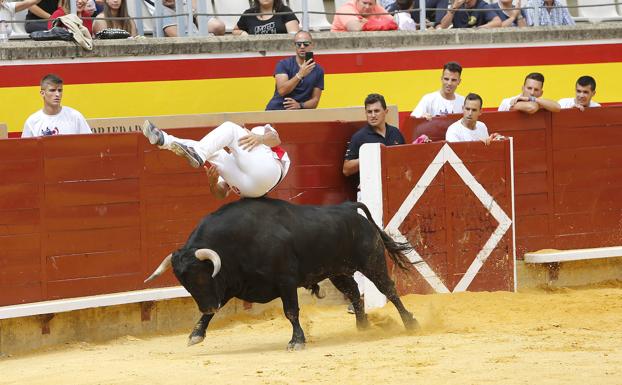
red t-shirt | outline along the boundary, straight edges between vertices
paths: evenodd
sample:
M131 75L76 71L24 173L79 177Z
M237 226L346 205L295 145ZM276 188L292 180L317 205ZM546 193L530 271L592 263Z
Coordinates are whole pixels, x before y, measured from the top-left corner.
M67 15L62 7L58 7L57 10L52 13L48 22L48 29L51 29L52 27L53 20L62 16ZM91 19L82 19L84 27L88 30L91 35L92 35L92 28L93 20ZM90 17L92 16L87 14L83 11L77 16L84 17Z

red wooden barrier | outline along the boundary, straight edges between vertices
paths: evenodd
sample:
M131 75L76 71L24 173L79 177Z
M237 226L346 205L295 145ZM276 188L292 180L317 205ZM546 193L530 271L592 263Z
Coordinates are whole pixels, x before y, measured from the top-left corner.
M581 112L577 110L563 110L559 113L539 112L533 116L516 112L486 112L481 117L491 131L514 137L517 258L522 259L525 252L548 248L564 249L615 246L622 244L622 204L619 195L622 171L622 107L613 106L591 109ZM454 116L435 118L430 122L420 119L409 119L402 129L407 137L412 138L426 132L433 140L443 140L446 128L461 116Z
M410 254L411 261L422 260L413 271L406 273L393 266L392 273L401 294L414 293L491 290L514 290L514 259L511 224L512 210L512 190L510 141L494 142L489 148L478 142L447 144L441 143L385 147L381 146L382 214L384 226L393 237L410 243L418 255ZM372 202L367 202L372 207L379 207Z
M203 170L191 169L184 159L150 145L139 133L124 134L78 135L9 140L0 140L0 294L0 306L13 304L125 291L144 288L142 282L168 253L183 244L201 217L219 207L223 202L210 197ZM280 124L276 127L292 160L292 166L286 178L271 195L297 203L316 204L338 203L353 197L353 191L340 172L347 141L363 123L328 123ZM176 136L198 139L210 130L204 128L175 129ZM160 287L178 284L172 274L167 274L154 283Z

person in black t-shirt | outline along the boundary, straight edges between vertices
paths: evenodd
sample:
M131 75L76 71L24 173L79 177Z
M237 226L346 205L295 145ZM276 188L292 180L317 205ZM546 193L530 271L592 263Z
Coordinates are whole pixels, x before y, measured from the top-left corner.
M232 31L233 35L258 34L274 34L295 33L299 31L299 21L291 9L283 4L281 0L253 0L253 6L245 11ZM249 15L248 14L260 13L260 16Z
M502 26L502 21L490 5L483 0L454 0L450 8L446 11L437 28L447 28L451 25L455 28L497 28Z
M25 18L27 21L25 25L25 29L28 34L35 31L43 31L48 29L48 20L53 12L58 8L59 4L59 0L43 0L36 5L33 5L29 10Z

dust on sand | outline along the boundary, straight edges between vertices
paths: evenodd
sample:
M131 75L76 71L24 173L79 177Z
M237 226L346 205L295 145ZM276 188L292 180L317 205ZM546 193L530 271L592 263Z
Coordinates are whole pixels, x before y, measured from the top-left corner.
M141 338L129 336L103 344L78 343L28 356L0 358L0 384L298 384L302 383L335 384L405 384L411 382L426 384L622 384L622 282L616 281L606 285L575 289L536 290L518 293L497 292L469 293L403 297L405 304L419 319L423 330L414 334L406 333L394 308L391 304L370 313L371 329L361 332L356 331L353 316L346 313L344 306L303 306L300 319L307 336L307 349L296 352L286 352L285 347L291 335L290 323L277 310L265 313L260 317L240 316L211 325L204 343L186 348L186 334Z

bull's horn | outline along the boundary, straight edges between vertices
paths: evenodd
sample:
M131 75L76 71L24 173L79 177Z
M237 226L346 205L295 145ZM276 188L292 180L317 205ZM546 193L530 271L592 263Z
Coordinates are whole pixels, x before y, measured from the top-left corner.
M172 261L172 254L168 254L170 255L166 256L159 266L144 282L145 283L146 283L156 278L169 268L170 268L172 264L171 259Z
M198 249L195 253L196 258L202 261L208 260L212 261L214 266L214 270L212 276L213 279L219 271L221 267L221 260L218 254L214 250L208 249Z

